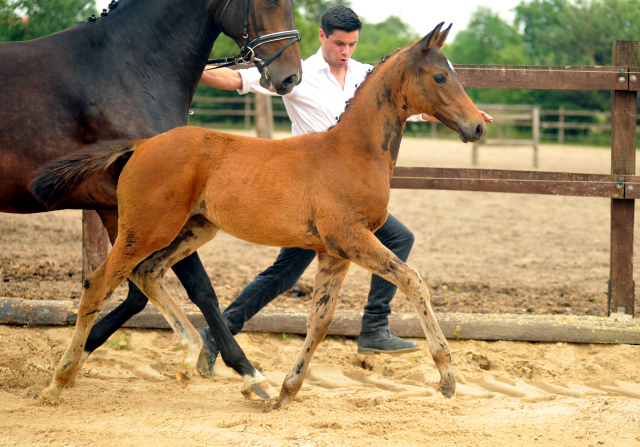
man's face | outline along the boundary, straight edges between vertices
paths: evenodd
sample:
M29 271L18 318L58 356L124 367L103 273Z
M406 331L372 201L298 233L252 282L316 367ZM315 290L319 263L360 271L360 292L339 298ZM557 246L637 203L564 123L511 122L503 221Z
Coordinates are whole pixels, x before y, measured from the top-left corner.
M336 68L344 68L356 47L359 35L359 30L348 32L341 30L334 30L330 36L326 36L322 28L319 31L319 38L321 42L322 53L325 59L330 66Z

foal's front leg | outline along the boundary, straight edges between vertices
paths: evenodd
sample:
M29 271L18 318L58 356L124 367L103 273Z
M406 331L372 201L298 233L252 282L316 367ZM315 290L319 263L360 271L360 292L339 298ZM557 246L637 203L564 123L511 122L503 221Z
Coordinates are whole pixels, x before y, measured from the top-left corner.
M455 392L455 378L451 362L450 348L447 341L439 327L430 304L430 298L429 291L417 272L384 247L371 231L363 230L358 237L343 242L343 249L348 257L355 263L394 284L410 299L416 309L434 361L441 375L440 386L442 394L446 397L452 397Z
M349 261L332 256L325 252L318 252L318 269L315 281L311 311L307 323L307 335L303 346L297 357L293 368L285 379L281 391L280 396L275 408L279 408L291 402L301 387L312 356L316 348L323 340L328 330L333 318L335 307L341 286L350 265Z

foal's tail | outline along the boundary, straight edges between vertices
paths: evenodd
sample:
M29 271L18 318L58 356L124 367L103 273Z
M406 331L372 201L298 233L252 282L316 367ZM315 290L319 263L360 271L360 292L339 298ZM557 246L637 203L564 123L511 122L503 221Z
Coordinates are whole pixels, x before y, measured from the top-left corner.
M116 140L93 144L79 151L74 152L45 165L35 174L35 178L29 183L29 190L41 204L50 209L59 204L65 196L95 172L104 172L117 162L123 167L136 146L136 141L128 140Z

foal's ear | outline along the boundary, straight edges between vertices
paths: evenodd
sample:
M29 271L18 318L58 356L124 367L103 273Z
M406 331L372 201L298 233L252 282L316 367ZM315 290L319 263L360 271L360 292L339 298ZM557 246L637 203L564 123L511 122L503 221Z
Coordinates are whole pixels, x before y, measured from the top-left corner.
M432 45L441 50L444 46L445 41L451 29L452 25L450 23L449 27L444 30L444 31L440 32L437 41Z
M427 51L432 47L441 48L443 45L451 26L443 33L439 32L445 22L441 22L428 34L420 40L417 44L423 53ZM445 36L441 39L441 35Z

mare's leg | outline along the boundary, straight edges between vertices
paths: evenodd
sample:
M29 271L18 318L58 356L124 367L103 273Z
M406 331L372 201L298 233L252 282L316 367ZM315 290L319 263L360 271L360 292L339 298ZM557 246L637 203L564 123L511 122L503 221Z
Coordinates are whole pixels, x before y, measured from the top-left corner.
M189 220L170 245L156 252L143 261L129 277L139 286L157 307L181 339L185 356L182 366L178 369L177 378L182 387L186 387L202 349L202 339L175 302L162 286L162 279L168 269L184 257L193 253L202 245L214 237L218 229L202 216L196 215ZM251 364L229 331L219 309L214 290L207 281L210 289L204 297L205 301L199 303L207 305L201 307L213 334L221 345L223 360L245 379L241 391L244 396L252 400L276 398L276 392L266 380ZM182 271L183 276L189 273Z
M445 397L452 397L455 392L455 379L452 366L449 346L437 323L431 307L429 291L417 272L402 261L380 243L373 233L363 230L360 234L347 241L338 241L338 246L346 247L345 252L348 258L355 263L394 284L408 297L415 306L433 358L439 370L441 377L440 385L442 393Z
M349 261L332 256L325 252L318 252L318 269L315 280L312 305L307 324L307 335L303 346L297 357L293 368L285 379L276 408L286 405L291 402L301 387L312 356L315 350L325 337L331 323L340 289L350 265Z

